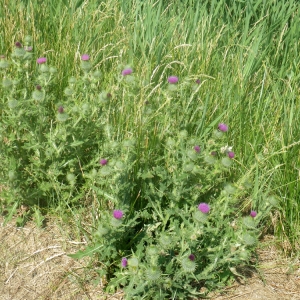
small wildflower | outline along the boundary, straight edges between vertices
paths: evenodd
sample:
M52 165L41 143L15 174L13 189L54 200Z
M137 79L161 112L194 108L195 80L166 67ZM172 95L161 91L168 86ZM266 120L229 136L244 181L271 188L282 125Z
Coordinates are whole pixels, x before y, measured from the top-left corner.
M230 151L227 153L229 158L231 159L234 158L235 155L234 152Z
M127 267L128 262L127 258L123 257L121 261L122 268L123 266L124 268Z
M120 219L123 217L124 213L120 210L114 210L113 212L113 216L114 218L119 220Z
M200 151L200 146L196 145L195 147L194 145L194 149L198 154Z
M39 91L43 88L39 85L36 85L36 89Z
M42 58L38 58L37 61L38 64L42 64L46 63L47 59L44 57L40 57Z
M168 82L171 84L176 84L178 81L179 80L178 77L174 76L170 76L168 79Z
M133 70L131 68L127 68L122 71L122 75L124 76L132 74Z
M210 211L210 207L209 206L207 203L200 203L198 207L198 208L201 212L205 214L209 212Z
M257 216L257 212L255 211L251 211L250 214L251 217L254 218Z
M62 114L63 112L64 114L64 110L63 106L59 106L58 111L58 113Z
M187 257L192 261L196 260L195 259L195 255L193 254L191 254Z
M218 129L223 132L227 132L228 130L228 126L226 124L222 123L221 122L218 126Z
M199 80L198 78L195 82L196 84L200 84L201 82L200 78Z
M88 61L90 58L91 57L87 54L83 54L81 57L81 60L84 61Z
M108 160L106 159L102 159L98 162L103 166L106 165L108 162Z
M21 48L22 46L23 45L19 42L16 42L15 45L17 48Z

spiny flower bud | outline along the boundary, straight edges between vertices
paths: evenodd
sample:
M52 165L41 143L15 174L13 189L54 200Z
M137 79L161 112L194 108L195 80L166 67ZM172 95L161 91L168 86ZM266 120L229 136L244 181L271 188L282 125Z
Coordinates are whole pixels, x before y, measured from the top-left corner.
M183 259L182 257L181 263L182 269L186 272L191 272L191 273L195 271L196 269L196 263L188 257L184 257Z
M246 245L250 246L255 244L256 243L256 239L252 234L246 233L243 236L243 241L244 241Z
M147 280L151 281L155 281L159 279L161 275L161 274L160 270L155 266L153 266L151 267L146 269L145 273Z
M131 257L133 258L128 259L128 264L130 267L134 267L134 268L138 267L139 263L138 259L135 257Z
M162 233L159 239L159 243L160 243L162 247L167 248L171 245L172 241L172 238L168 235L164 233Z

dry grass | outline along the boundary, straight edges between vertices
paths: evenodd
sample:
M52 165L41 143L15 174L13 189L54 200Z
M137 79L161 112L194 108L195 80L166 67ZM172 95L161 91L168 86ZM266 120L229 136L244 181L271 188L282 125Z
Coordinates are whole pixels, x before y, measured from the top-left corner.
M104 299L122 299L122 292L112 295L105 294L101 283L93 284L95 276L90 268L87 272L88 260L75 261L65 254L74 252L84 246L85 241L72 239L70 228L54 219L48 221L47 227L41 229L36 227L33 223L29 223L23 228L16 228L13 223L3 226L3 219L0 220L0 300L42 300L59 299L63 300ZM246 300L259 299L264 300L268 299L293 300L300 299L300 263L298 258L292 259L284 258L277 248L273 237L267 237L262 244L258 252L260 259L259 273L248 269L247 278L244 282L236 281L232 286L227 288L220 294L212 294L211 299L220 300L231 299Z

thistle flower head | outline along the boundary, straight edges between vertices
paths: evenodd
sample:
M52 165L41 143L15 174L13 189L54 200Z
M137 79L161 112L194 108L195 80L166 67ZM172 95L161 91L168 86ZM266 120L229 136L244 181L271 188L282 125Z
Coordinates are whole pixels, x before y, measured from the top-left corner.
M127 258L123 257L121 260L121 266L125 268L126 266L127 268L128 262Z
M132 74L133 70L131 68L127 68L122 71L122 75L124 76Z
M58 113L62 114L63 112L64 114L64 110L63 106L59 106L58 111Z
M91 57L87 54L83 54L81 57L81 60L84 61L88 61L90 58Z
M44 57L40 57L42 58L38 58L37 61L38 64L42 64L46 63L47 59Z
M21 48L22 46L22 45L18 40L15 44L15 45L17 48Z
M36 89L39 91L43 88L39 85L36 85Z
M106 165L108 162L108 160L106 159L102 159L98 162L103 166Z
M196 145L195 144L194 149L198 154L200 151L200 146Z
M113 216L114 218L119 220L120 219L123 217L124 213L120 210L114 210L113 212Z
M192 261L196 260L195 259L195 255L193 254L191 254L187 257Z
M235 154L233 153L235 152L229 151L227 154L230 159L234 158Z
M210 208L208 204L206 203L200 203L198 206L198 208L202 213L207 214L210 210Z
M200 84L201 82L200 78L199 80L198 78L195 82L196 84Z
M254 218L257 216L257 212L252 210L250 213L250 215L253 219Z
M168 82L171 84L176 84L178 81L179 80L177 76L171 76L168 78Z
M221 122L218 126L218 129L223 132L227 132L228 130L228 126L226 124L222 123Z

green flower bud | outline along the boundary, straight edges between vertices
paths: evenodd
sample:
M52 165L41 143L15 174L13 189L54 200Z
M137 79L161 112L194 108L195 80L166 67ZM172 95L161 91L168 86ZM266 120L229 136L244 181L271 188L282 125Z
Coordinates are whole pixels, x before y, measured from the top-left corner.
M182 268L184 271L185 272L191 272L191 273L195 271L196 269L196 263L192 260L187 257L183 257L185 258L182 258L181 263Z
M161 271L156 267L154 266L151 267L146 269L145 274L147 280L150 281L155 281L159 279L161 275Z

